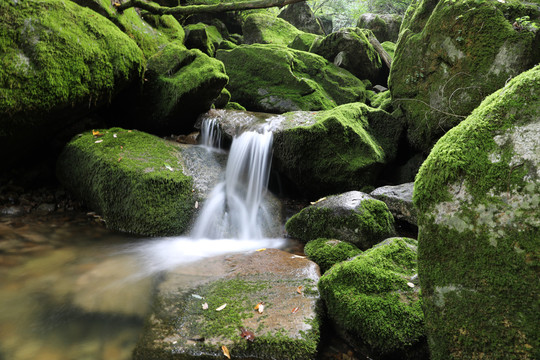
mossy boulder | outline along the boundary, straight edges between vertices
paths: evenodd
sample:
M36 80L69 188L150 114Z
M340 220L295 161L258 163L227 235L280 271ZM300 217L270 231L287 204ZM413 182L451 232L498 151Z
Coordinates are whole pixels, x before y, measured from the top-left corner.
M356 191L352 191L343 194L330 196L322 199L303 209L288 220L285 227L290 236L306 242L322 237L336 239L348 242L363 250L367 249L384 239L394 235L394 220L386 204L364 193Z
M76 122L86 114L109 102L125 88L141 81L145 60L143 54L135 42L110 21L93 11L69 1L45 0L41 1L19 2L5 1L0 4L0 16L3 20L0 27L0 157L4 166L16 162L25 154L29 154L38 149L48 149L51 145L51 137Z
M342 262L362 253L362 251L352 244L350 243L334 239L321 238L312 240L307 243L304 248L304 252L308 257L311 260L318 264L323 274L325 272L335 264Z
M131 124L142 130L165 135L190 131L198 115L210 109L212 104L220 95L228 80L223 63L203 53L197 49L188 50L181 44L174 42L168 45L149 59L145 76L146 80L143 86L143 92L135 105L137 110L134 119L128 119Z
M118 128L113 128L106 130L99 130L80 134L67 144L59 158L57 168L57 175L62 184L73 194L84 201L87 206L101 215L110 229L149 236L166 235L177 235L184 232L191 221L197 199L194 189L194 183L192 177L185 174L183 169L184 165L178 146L149 134Z
M244 21L242 28L242 32L244 37L244 44L252 44L256 43L263 44L273 44L286 46L292 42L298 34L303 32L285 20L277 17L271 14L258 12L248 15Z
M215 55L215 51L219 48L223 38L221 34L216 27L202 23L186 25L185 29L186 35L185 46L190 49L199 49L204 53L212 57Z
M163 275L164 281L159 285L154 304L154 310L147 320L145 329L135 349L133 359L137 360L160 359L215 359L224 358L222 347L226 347L233 359L281 359L316 360L320 334L321 312L320 299L317 287L319 272L315 263L276 249L268 250L218 257L180 267ZM246 329L243 335L249 335L250 339L242 338L242 329ZM261 302L264 308L254 307ZM208 308L204 309L202 304L207 304ZM194 272L203 275L193 276Z
M307 2L301 2L297 3L294 3L287 6L279 13L278 17L283 19L287 21L293 25L298 29L308 33L319 35L324 35L325 33L322 27L321 21L315 16L311 8Z
M388 41L386 41L380 44L390 57L392 59L393 59L395 54L396 44L392 42Z
M398 140L403 130L403 121L382 110L373 108L361 103L351 103L326 111L316 113L294 112L286 114L278 130L274 131L274 167L295 184L302 193L314 196L322 196L337 192L361 189L374 183L384 165L391 161L396 156Z
M390 238L352 259L336 264L323 275L319 282L319 290L328 310L329 316L343 336L359 349L365 349L374 355L385 356L399 354L400 359L420 359L427 358L421 349L416 349L424 336L424 326L419 287L417 283L417 241L409 238Z
M314 43L309 51L322 56L329 61L347 70L360 79L364 80L368 80L375 84L382 83L386 83L385 75L383 71L383 66L380 58L367 37L374 35L368 30L356 28L344 28L325 37L320 41Z
M357 25L358 28L371 30L379 42L382 43L388 41L395 42L397 41L402 21L402 16L395 14L383 14L365 13L360 16Z
M413 181L405 184L383 186L376 189L370 193L371 196L386 203L394 217L399 220L402 220L412 225L417 225L417 211L412 202L414 185Z
M347 71L337 67L318 55L291 49L284 46L266 44L241 45L231 50L219 50L215 57L222 61L230 78L230 82L227 87L232 93L232 101L240 103L249 110L278 113L299 110L319 110L330 109L341 104L366 100L365 87L360 80Z
M438 141L417 175L413 200L419 212L419 270L424 299L424 306L428 339L433 360L478 358L531 359L540 357L540 346L538 334L540 289L538 285L540 260L540 65L513 79L503 88L486 98L472 114Z
M293 41L288 45L288 47L296 50L307 51L309 52L314 42L323 38L319 35L311 34L312 33L302 33L297 35Z
M474 0L444 1L423 0L412 4L405 16L390 75L389 84L393 99L399 102L407 118L409 142L417 149L428 153L436 141L447 131L465 119L480 103L486 96L505 85L508 80L540 62L540 32L515 29L513 25L517 18L527 15L534 19L540 18L540 12L535 5L524 5L519 1L478 1Z

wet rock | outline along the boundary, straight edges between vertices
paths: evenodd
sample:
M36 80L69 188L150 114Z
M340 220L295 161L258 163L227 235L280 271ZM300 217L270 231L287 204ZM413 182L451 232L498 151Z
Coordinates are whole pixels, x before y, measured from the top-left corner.
M384 186L376 189L370 193L371 196L386 203L390 211L396 219L405 221L412 225L417 225L417 214L412 202L413 195L414 183L409 183L393 186Z
M329 316L336 325L337 331L359 350L380 357L407 359L429 359L427 349L422 341L425 334L420 295L420 287L415 284L417 270L417 243L415 239L401 238L390 238L350 260L336 264L321 277L319 284L321 295L327 307Z
M24 208L25 207L13 205L11 206L9 206L1 208L0 211L1 214L7 216L20 216L25 214L26 212Z
M402 20L402 16L395 14L381 14L365 13L360 16L357 26L359 28L371 30L379 42L382 43L388 41L395 42L397 41Z
M540 290L538 286L538 271L540 244L540 65L513 78L505 87L486 98L470 116L439 140L422 166L415 182L414 203L418 210L419 238L419 253L418 264L423 296L427 333L433 359L468 359L478 356L480 351L487 358L535 358L538 353L538 322Z
M286 229L290 236L306 242L319 238L331 238L349 242L355 245L362 250L367 249L384 239L395 234L394 225L394 220L385 203L375 199L367 194L356 191L353 191L323 198L304 209L289 219L286 224Z
M290 4L281 11L278 17L283 19L287 21L293 25L298 29L310 33L320 35L324 35L324 31L321 24L320 20L315 16L312 10L307 2L300 2L298 3Z
M56 205L52 203L43 203L39 205L34 209L33 208L33 212L37 214L44 215L54 212L56 209Z
M147 325L134 352L134 359L148 359L154 357L174 359L198 359L202 355L215 358L223 357L222 346L226 346L232 357L239 359L264 358L278 358L315 359L319 337L320 316L317 283L319 276L317 265L306 259L296 257L280 250L269 249L262 251L214 258L179 268L166 274L158 289L154 311L147 320ZM253 307L264 301L264 309L262 314ZM242 333L250 333L255 340L249 341L241 337ZM202 304L208 304L208 309L204 309Z

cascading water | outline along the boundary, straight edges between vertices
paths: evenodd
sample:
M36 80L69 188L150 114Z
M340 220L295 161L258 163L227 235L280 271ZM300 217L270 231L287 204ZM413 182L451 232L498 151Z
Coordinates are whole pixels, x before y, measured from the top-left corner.
M222 136L218 121L216 118L208 118L203 121L201 125L200 134L200 144L205 147L209 149L215 148L220 149L221 147L221 136Z

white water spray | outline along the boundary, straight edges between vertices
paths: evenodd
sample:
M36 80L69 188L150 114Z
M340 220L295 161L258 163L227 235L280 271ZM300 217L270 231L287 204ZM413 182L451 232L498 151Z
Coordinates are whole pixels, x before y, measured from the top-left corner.
M209 149L214 148L221 149L221 139L222 135L217 118L208 118L203 121L201 125L200 140L200 144L208 148Z

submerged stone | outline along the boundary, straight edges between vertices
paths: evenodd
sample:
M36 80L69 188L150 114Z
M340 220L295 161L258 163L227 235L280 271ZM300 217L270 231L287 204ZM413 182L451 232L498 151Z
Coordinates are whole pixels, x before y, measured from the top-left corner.
M318 110L331 109L338 105L358 101L362 102L366 100L365 85L348 71L339 68L318 55L292 49L282 46L270 44L241 45L231 50L219 50L216 55L217 59L223 61L230 81L227 87L232 95L232 101L240 103L249 110L278 113L300 110Z
M513 24L518 24L526 14L534 22L540 20L540 10L534 5L525 5L520 1L477 1L473 0L443 1L423 0L412 3L405 16L390 73L389 86L394 100L403 110L408 122L408 138L411 145L427 154L434 144L444 133L464 120L485 97L506 84L511 78L532 67L540 61L540 32L530 28L516 29Z
M57 166L58 177L63 185L76 196L84 201L87 206L101 215L110 229L149 236L168 235L178 235L186 231L196 209L196 203L203 200L205 192L214 187L207 182L213 177L208 176L203 180L194 181L188 174L201 173L200 166L193 165L194 155L187 150L181 150L178 144L166 141L145 133L117 128L113 128L106 130L101 130L95 135L91 132L81 134L68 143L59 158ZM184 152L190 153L186 159L182 158ZM219 174L214 178L219 180Z
M319 290L328 310L328 314L338 330L347 340L357 348L378 356L399 355L399 359L427 359L427 353L420 343L424 335L424 326L420 295L416 272L416 240L405 238L390 238L352 259L336 264L323 275L319 282Z
M540 65L513 79L503 88L486 98L470 116L439 140L422 166L415 181L414 202L419 212L419 271L423 294L427 334L433 360L452 359L469 359L477 357L515 359L538 358L540 346L538 334L538 324L540 289L538 285L540 256Z
M143 360L156 358L181 359L222 358L224 345L234 359L315 359L320 335L320 314L317 284L319 273L317 265L310 261L276 249L267 249L263 251L213 258L178 268L165 274L164 280L158 287L153 313L148 317L146 327L134 352L134 360ZM258 307L263 304L262 312Z
M352 243L362 250L366 249L386 238L395 234L394 225L394 220L385 203L375 199L367 194L356 191L352 191L342 194L328 197L320 200L304 209L290 218L286 224L286 229L290 236L306 242L312 240L323 237L336 239Z

